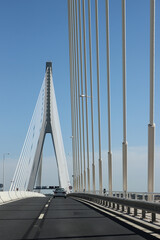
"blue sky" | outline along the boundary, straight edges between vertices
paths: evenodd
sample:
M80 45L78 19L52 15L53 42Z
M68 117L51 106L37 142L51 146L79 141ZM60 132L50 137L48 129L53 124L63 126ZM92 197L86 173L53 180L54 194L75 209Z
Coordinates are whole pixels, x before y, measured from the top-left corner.
M68 27L68 19L67 0L56 0L12 1L7 0L5 1L0 1L0 81L1 85L0 104L0 111L1 115L0 122L0 169L2 169L2 157L4 152L10 152L10 157L6 159L6 181L8 187L16 164L19 157L44 76L45 70L45 61L53 61L53 77L63 137L66 154L68 161L70 177L72 173L71 144L70 89ZM147 163L147 152L149 113L149 32L150 0L126 0L126 27L127 81L127 138L129 150L128 157L129 185L129 190L146 191ZM110 3L110 39L111 93L111 114L113 165L113 186L115 190L122 188L121 164L122 128L122 69L121 0L113 0L108 3ZM106 62L105 11L105 0L99 0L99 34L100 56L100 82L101 104L102 154L104 177L103 185L107 188L107 158L106 154L108 145L107 138L107 101ZM155 78L155 113L156 135L156 154L155 159L156 177L156 191L160 191L158 174L160 167L160 110L159 106L160 100L160 15L160 1L156 1L156 42L155 55L156 59ZM95 10L94 1L91 0L92 6L92 38L93 60L94 115L95 133L95 151L97 154L98 149L96 73L95 44ZM52 164L53 171L48 169L47 166L53 159L53 150L50 137L47 136L44 148L44 159L45 157L43 180L44 184L51 184L57 178L56 165ZM89 81L89 57L87 52L88 96L90 94ZM0 170L0 182L2 179L2 170ZM88 32L87 34L87 50L88 52ZM48 173L50 173L51 178L47 178ZM89 114L90 112L90 100L89 103ZM86 13L87 11L87 0L86 2ZM90 152L91 150L91 139L90 141ZM140 181L140 186L137 186Z

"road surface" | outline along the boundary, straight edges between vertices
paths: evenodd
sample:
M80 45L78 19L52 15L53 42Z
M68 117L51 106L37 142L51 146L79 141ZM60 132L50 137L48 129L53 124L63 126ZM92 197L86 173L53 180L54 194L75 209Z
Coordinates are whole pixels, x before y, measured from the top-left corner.
M83 204L76 201L70 198L65 199L63 198L57 198L47 197L45 198L34 198L24 199L0 206L0 240L7 240L30 239L41 239L52 240L50 239L67 240L71 239L74 240L92 240L90 239L99 240L140 240L145 239L134 232L117 223L105 216Z

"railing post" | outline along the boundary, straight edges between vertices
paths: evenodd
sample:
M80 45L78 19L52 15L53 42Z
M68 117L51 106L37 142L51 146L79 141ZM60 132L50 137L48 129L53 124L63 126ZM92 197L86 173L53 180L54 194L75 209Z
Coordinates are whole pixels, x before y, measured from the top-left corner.
M137 208L134 208L134 216L137 216Z
M124 212L124 205L122 205L122 212Z
M152 222L155 222L156 220L156 213L151 213Z
M130 207L127 207L127 214L130 214Z
M146 211L144 210L142 210L142 218L143 220L146 216Z

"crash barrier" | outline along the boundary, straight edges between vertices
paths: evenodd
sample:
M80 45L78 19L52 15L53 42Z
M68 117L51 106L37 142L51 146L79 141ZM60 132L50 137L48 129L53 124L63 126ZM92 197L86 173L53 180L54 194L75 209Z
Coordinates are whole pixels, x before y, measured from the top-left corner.
M113 196L113 197L129 199L138 200L154 202L160 202L160 193L150 192L131 192L125 191L127 192L121 191L108 191L105 189L101 190L103 191L98 190L92 191L87 191L83 190L82 192L78 191L78 193L85 193L98 195L105 196L109 196L109 197Z
M151 213L151 221L154 222L156 221L156 214L160 214L160 204L158 203L149 202L140 200L122 199L123 198L111 197L105 196L92 194L84 193L72 193L67 196L76 197L82 199L84 199L92 202L109 208L129 214L131 214L131 208L133 211L132 210L133 214L136 217L138 213L138 210L140 210L141 214L141 219L143 219L146 217L146 213Z
M2 191L4 192L0 192L0 204L1 204L15 200L18 200L26 198L35 197L44 197L46 196L40 193L25 191Z

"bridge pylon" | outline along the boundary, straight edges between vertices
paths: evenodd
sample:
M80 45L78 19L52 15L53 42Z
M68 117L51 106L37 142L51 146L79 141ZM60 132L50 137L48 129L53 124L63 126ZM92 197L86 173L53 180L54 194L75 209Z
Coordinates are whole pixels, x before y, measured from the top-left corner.
M66 159L65 153L61 131L56 100L53 82L52 77L52 62L47 62L45 76L40 92L34 112L32 118L25 141L22 150L17 166L11 185L10 190L27 190L32 191L36 183L37 184L41 184L42 158L42 154L45 137L47 133L51 134L57 165L58 171L59 185L69 191L70 182L69 177Z

